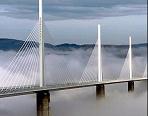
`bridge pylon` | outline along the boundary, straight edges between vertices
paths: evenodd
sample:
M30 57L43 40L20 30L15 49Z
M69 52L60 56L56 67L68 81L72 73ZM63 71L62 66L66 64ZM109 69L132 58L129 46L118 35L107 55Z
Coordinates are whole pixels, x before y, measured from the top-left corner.
M43 87L44 85L44 45L43 30L43 7L42 3L43 5L43 0L39 0L39 53L40 61L39 66L40 70L39 74L40 72L40 87Z
M130 73L129 74L131 80L133 75L132 72L133 74L132 69L132 46L131 35L129 38L129 71Z
M102 60L101 47L101 27L99 23L98 25L98 38L97 42L98 52L98 80L100 83L103 79L102 72Z
M98 38L97 42L98 52L98 77L97 81L100 82L103 80L102 69L102 61L101 46L101 27L99 23L98 26ZM104 97L105 95L105 85L103 84L97 84L96 87L96 96L99 97Z
M39 71L40 75L40 87L44 87L44 45L43 30L43 0L39 0L39 54L40 60L39 64L40 72ZM50 113L49 105L50 99L50 95L49 91L40 91L36 93L37 95L36 94L37 99L36 97L37 101L37 116L51 116Z
M133 74L132 69L133 71L132 64L132 44L131 35L129 38L129 55L128 53L129 57L129 74L130 80L132 80L133 76ZM130 81L128 83L128 91L130 92L134 91L134 81Z

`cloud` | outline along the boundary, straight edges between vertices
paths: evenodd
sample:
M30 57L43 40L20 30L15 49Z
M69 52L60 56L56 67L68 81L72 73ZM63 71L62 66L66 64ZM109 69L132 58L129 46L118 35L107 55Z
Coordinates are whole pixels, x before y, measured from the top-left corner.
M47 19L54 19L52 20L61 19L96 19L106 17L122 16L131 15L141 14L146 14L146 6L144 5L128 5L124 6L116 5L117 6L107 7L81 7L67 6L61 7L63 6L52 6L46 9L45 11Z
M109 0L111 1L103 0L104 1L100 0L49 0L51 1L47 0L43 0L44 5L45 4L54 5L69 6L110 6L120 4L146 4L147 1L145 0L123 0L125 1L119 0ZM20 5L35 5L39 2L36 0L12 0L14 1L10 0L6 0L4 1L0 1L0 4L8 4L15 5L13 4L17 5L15 4Z
M70 0L53 0L51 1L45 1L44 4L44 11L45 19L48 20L56 20L75 19L93 19L106 17L121 16L140 14L146 14L146 10L147 6L146 5L145 0L141 1L140 0L134 1L132 0L128 1L114 0L108 1L104 1L92 0L94 1L86 0L79 0L81 1L75 0L76 1ZM33 1L27 1L21 0L23 1L16 1L18 0L13 1L7 0L9 1L1 1L0 4L0 14L6 16L17 18L37 19L38 15L38 7L37 2Z
M140 116L138 115L146 116L147 112L147 106L146 102L147 94L146 84L142 82L143 83L135 83L136 87L134 88L136 89L135 94L127 94L127 88L126 90L127 85L123 84L112 86L106 86L106 93L107 95L105 99L96 100L95 95L95 88L93 87L81 89L70 90L51 93L51 102L50 104L51 110L54 116L90 116L98 116L98 114L105 116L113 116L117 115L124 116L126 111L126 115L133 116ZM50 72L57 73L59 68L66 74L66 66L70 67L72 71L72 75L75 75L76 71L80 69L85 67L85 63L87 62L90 51L78 50L74 50L70 52L60 51L52 51L52 54L49 50L46 58L47 74L50 74ZM0 115L7 116L36 116L36 104L35 95L31 96L25 96L8 98L0 99ZM110 52L106 52L103 50L104 55L103 56L104 66L103 70L105 71L107 79L114 79L109 76L114 74L112 72L118 72L122 66L124 59L116 56ZM11 51L3 52L5 51L0 51L0 71L5 71L6 67L5 63L9 64L10 60L17 52ZM143 64L145 64L146 59L142 57L134 57L134 61L138 63L137 69L143 69ZM47 75L47 80L50 81L51 79L56 80L56 78L52 75ZM114 52L116 52L120 49L113 49ZM62 64L60 68L58 66L59 63ZM62 73L61 77L62 80L64 75ZM137 52L141 52L140 50Z
M45 74L46 84L59 84L69 82L67 83L77 82L84 78L88 80L92 79L94 82L97 78L97 55L93 55L91 60L89 60L89 64L87 64L89 57L91 53L92 49L88 49L86 52L84 49L72 49L72 51L61 50L47 49L46 48L45 67ZM33 50L37 52L37 50L35 49L30 49L29 53L26 53L22 52L23 56L19 57L20 58L16 57L15 62L11 63L13 64L8 68L6 68L10 62L12 58L9 58L13 56L14 56L16 52L12 51L8 51L6 52L0 51L0 54L4 54L0 56L0 61L4 61L0 63L0 71L1 75L5 74L4 79L2 75L0 79L5 81L3 84L7 86L9 82L6 82L10 76L9 77L10 73L11 75L15 81L15 84L13 81L13 85L28 84L36 82L35 84L39 84L39 64L37 54L32 51ZM128 64L122 69L122 67L124 63L125 57L120 57L122 52L122 55L127 53L126 49L123 49L122 51L117 48L110 48L109 50L107 49L103 49L103 79L106 80L118 79L119 78L121 69L124 71L124 78L128 78L129 72L125 69L127 69ZM145 51L143 47L139 48L135 48L133 52L133 69L134 67L133 73L134 77L142 77L144 72L146 61ZM85 78L82 77L82 73L86 70L84 77ZM140 53L142 54L139 56L134 54L137 54ZM98 51L94 51L93 53L97 52ZM90 69L88 72L87 68ZM0 82L2 86L2 81ZM89 76L92 75L93 73L93 76ZM17 65L17 67L14 66ZM135 50L138 49L140 50ZM9 86L11 85L10 83Z

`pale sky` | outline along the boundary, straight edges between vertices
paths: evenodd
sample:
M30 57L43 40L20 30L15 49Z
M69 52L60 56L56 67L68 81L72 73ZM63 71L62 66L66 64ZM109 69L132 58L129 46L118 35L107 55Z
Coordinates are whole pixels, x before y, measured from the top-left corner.
M48 39L46 37L46 41L49 42L53 41L58 44L63 43L76 43L80 44L89 43L94 43L97 38L97 24L101 24L101 36L103 44L128 44L128 36L132 36L133 43L142 43L146 42L147 38L147 14L146 10L147 10L146 0L43 0L44 4L44 19L49 32L50 32ZM0 2L0 38L10 38L24 40L30 32L36 23L38 19L38 0L2 0Z

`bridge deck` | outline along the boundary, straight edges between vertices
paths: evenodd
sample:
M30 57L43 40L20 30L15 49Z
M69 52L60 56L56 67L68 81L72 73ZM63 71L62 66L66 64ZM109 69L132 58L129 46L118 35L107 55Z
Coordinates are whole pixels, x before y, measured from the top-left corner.
M148 79L146 78L134 78L136 79L118 80L113 80L98 82L93 82L77 83L66 84L52 85L48 85L44 87L35 86L33 87L27 87L19 88L15 87L10 89L8 88L2 89L4 90L0 89L0 98L9 97L22 95L33 94L40 91L44 91L47 90L51 92L52 91L57 91L70 89L79 88L94 86L103 84L105 85L119 83L124 83L132 81L144 81Z

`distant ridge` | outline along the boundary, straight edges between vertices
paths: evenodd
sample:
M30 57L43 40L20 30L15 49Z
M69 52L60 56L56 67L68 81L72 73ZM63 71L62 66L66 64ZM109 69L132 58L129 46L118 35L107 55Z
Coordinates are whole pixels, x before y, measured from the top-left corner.
M86 44L82 45L72 44L66 43L58 45L54 45L47 43L45 43L45 48L53 49L55 50L70 51L76 49L82 49L86 50L94 47L94 44ZM0 50L2 50L7 51L12 50L16 51L20 49L19 48L23 45L24 41L20 40L11 39L5 38L0 38ZM102 45L105 49L112 48L121 48L119 49L124 48L128 48L128 45ZM148 44L147 43L144 43L140 44L135 44L134 43L133 48L146 47L147 47Z

